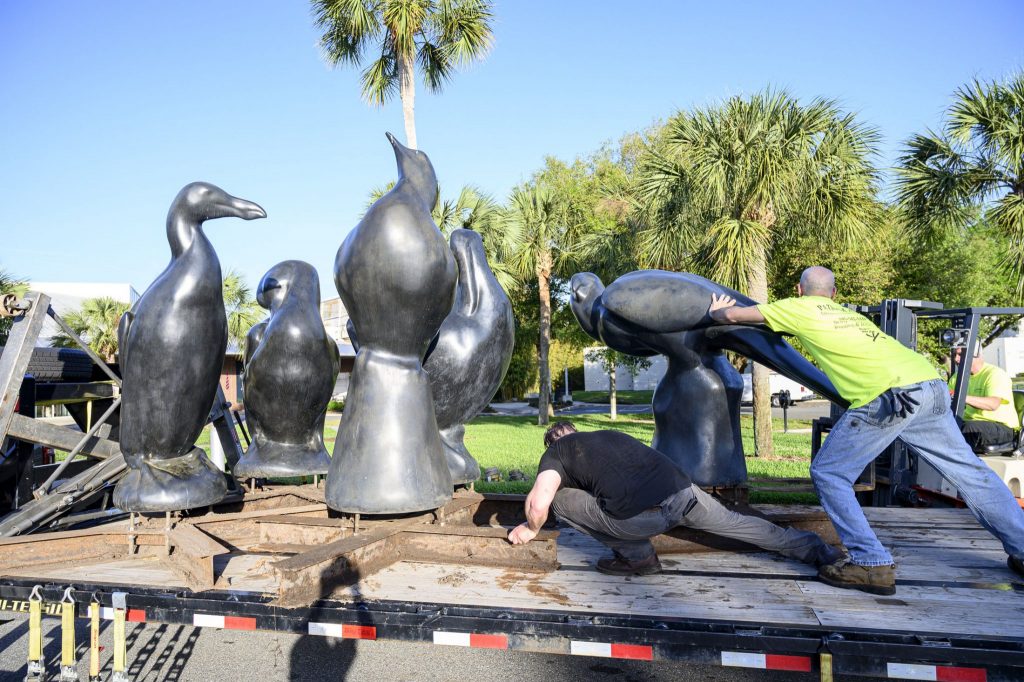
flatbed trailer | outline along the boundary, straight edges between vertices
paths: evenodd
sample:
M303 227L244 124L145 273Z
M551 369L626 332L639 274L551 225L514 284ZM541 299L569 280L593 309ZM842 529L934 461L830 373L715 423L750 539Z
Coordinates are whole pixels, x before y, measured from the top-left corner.
M640 660L668 660L816 673L824 680L839 676L1006 682L1024 679L1024 582L1008 571L999 543L963 509L870 508L864 511L898 562L897 595L884 597L833 588L817 581L813 567L680 528L656 539L665 571L660 575L626 578L598 574L593 565L607 551L594 540L569 528L546 532L528 546L514 547L504 541L505 530L521 518L522 497L459 494L447 508L424 516L379 520L338 517L322 505L322 491L308 486L251 496L240 506L184 519L156 519L0 540L0 611L29 612L35 600L40 617L61 615L61 601L74 600L74 615L85 618L94 602L98 616L121 624L162 623L249 631L263 630L346 639L387 639L437 644ZM751 510L782 524L814 529L828 537L833 532L820 508L761 505Z

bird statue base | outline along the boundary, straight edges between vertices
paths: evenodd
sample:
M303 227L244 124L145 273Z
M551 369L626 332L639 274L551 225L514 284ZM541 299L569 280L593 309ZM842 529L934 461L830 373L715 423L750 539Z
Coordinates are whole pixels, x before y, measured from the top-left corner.
M416 358L410 359L362 347L355 359L345 411L340 426L325 488L325 500L332 509L348 513L389 514L418 512L441 507L452 498L453 485L437 426L428 376Z
M440 430L440 434L446 457L454 485L463 485L478 480L481 474L481 470L479 464L466 448L463 441L465 430L465 424L457 424L449 428Z
M303 476L327 474L330 464L330 458L322 442L293 444L273 441L257 434L245 453L233 468L234 477L241 479Z
M215 504L223 499L227 492L227 482L224 472L219 470L207 457L205 451L194 447L189 453L172 459L159 459L144 457L126 457L132 467L115 488L113 499L116 506L127 512L153 512L176 511Z

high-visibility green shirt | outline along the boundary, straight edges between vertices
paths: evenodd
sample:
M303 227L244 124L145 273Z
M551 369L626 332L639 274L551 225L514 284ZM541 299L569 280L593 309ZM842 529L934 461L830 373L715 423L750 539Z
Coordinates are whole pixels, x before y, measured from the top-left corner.
M772 330L797 336L842 397L849 401L851 407L858 407L868 403L890 388L938 379L938 373L928 360L884 333L865 317L822 296L804 296L756 306Z
M964 420L972 420L989 421L1001 423L1016 431L1021 426L1014 405L1011 377L999 367L986 363L977 374L973 374L969 377L968 396L985 397L999 397L1001 401L1000 405L994 410L982 410L966 404L963 416ZM951 389L955 387L956 374L948 381Z

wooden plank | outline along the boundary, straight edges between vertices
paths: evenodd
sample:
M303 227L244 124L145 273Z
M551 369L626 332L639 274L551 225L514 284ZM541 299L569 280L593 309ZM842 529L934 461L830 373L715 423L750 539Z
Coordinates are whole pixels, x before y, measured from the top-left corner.
M524 545L513 545L507 539L507 532L503 529L449 526L444 528L422 528L410 529L399 536L397 542L402 560L431 563L443 562L464 565L504 567L535 571L553 571L558 567L557 548L557 531L541 531L534 540Z
M259 510L227 513L223 514L211 513L196 517L190 517L189 522L197 526L207 526L213 524L242 520L248 520L277 515L308 514L322 512L326 518L327 509L325 504L312 504L281 508L274 508Z
M127 551L127 542L122 530L120 535L107 533L69 534L77 532L72 531L67 534L48 534L51 536L33 536L32 542L9 542L24 538L11 538L4 542L0 556L0 574L10 574L15 568L20 570L40 565L115 557L124 555ZM51 537L55 535L63 537Z
M350 521L345 528L339 525L329 524L323 526L311 524L310 525L261 519L257 522L259 526L259 540L260 544L271 543L286 543L300 545L306 545L307 549L316 545L329 543L352 535L352 525ZM306 519L310 521L336 521L336 519ZM286 517L272 517L278 519Z
M32 305L24 314L14 320L9 332L4 351L0 358L0 440L8 432L18 398L22 381L29 364L34 346L48 311L50 299L46 294L38 292L29 292L23 299Z
M61 450L70 451L74 449L85 434L79 431L34 419L22 415L14 414L11 419L7 436ZM100 459L104 459L120 454L119 445L115 442L94 435L88 439L79 454Z
M166 532L172 546L168 562L184 579L187 587L195 591L213 589L215 583L214 566L214 556L228 552L229 550L192 525L180 524Z
M271 514L256 520L256 524L279 524L286 525L331 528L345 528L352 529L354 520L343 518L310 517L304 516L292 516ZM365 527L367 524L360 524Z
M383 599L436 602L442 604L470 604L500 608L521 608L592 613L626 613L637 615L703 618L755 623L787 623L816 626L818 622L811 609L801 604L786 604L787 595L799 593L791 581L749 581L749 595L730 595L726 587L714 588L715 578L694 578L668 575L625 578L603 575L594 571L558 571L547 573L484 567L463 567L446 564L412 563L403 561L387 568L351 587L342 588L331 594L331 598L356 600Z
M363 533L331 542L274 564L279 580L278 603L289 606L308 604L341 585L348 584L376 572L399 559L399 551L395 536L404 529L425 524L432 520L455 523L469 521L483 498L480 494L458 494L437 513L427 513L378 525Z
M394 538L402 528L385 528L373 532L335 541L273 564L278 580L278 596L276 602L283 606L295 606L308 605L340 585L358 582L361 578L372 574L398 560L399 555Z
M293 555L302 553L309 550L309 545L305 544L283 543L264 543L260 543L249 547L246 551L250 553L283 554L288 554Z

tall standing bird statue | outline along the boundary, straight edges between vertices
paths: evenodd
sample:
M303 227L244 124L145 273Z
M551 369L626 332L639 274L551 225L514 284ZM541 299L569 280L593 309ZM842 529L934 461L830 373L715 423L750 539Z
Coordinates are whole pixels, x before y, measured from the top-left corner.
M748 306L756 303L740 293L699 276L688 273L643 270L625 274L606 287L594 273L577 273L570 279L572 310L585 333L616 351L639 356L666 355L669 367L655 390L652 405L655 421L655 433L652 446L678 463L699 486L737 485L747 479L739 424L740 399L743 386L741 377L724 356L726 350L739 353L803 384L835 402L846 405L826 376L777 334L764 327L733 325L712 325L707 313L713 294L726 294Z
M398 166L398 180L392 190L375 202L340 246L335 263L335 284L359 336L360 345L353 367L344 415L340 424L325 490L327 504L338 511L383 514L413 512L440 507L451 498L453 485L439 433L429 379L422 364L429 345L452 308L458 272L453 255L430 214L438 196L437 177L426 154L405 147L389 134Z
M501 383L508 368L514 346L514 320L510 301L489 267L480 235L468 229L456 229L451 234L449 242L459 268L459 279L454 307L442 325L436 342L423 366L429 375L437 420L454 484L466 484L480 477L480 467L464 445L465 423L477 415L488 403Z
M150 512L179 510L216 503L226 494L226 478L194 444L206 423L215 397L227 343L227 324L222 293L222 274L217 254L201 228L206 220L233 216L247 220L266 217L265 211L255 203L232 196L210 183L196 182L183 187L172 203L167 216L167 237L171 251L170 263L122 318L119 328L119 362L123 378L120 420L120 446L130 470L114 489L114 503L123 510Z
M250 446L234 467L234 474L241 479L326 474L330 460L323 441L325 415L339 372L340 359L337 345L327 332L319 312L320 298L319 276L313 266L302 261L290 260L274 265L262 278L257 291L257 302L270 311L270 318L254 326L247 335L243 381L245 411L253 437Z

